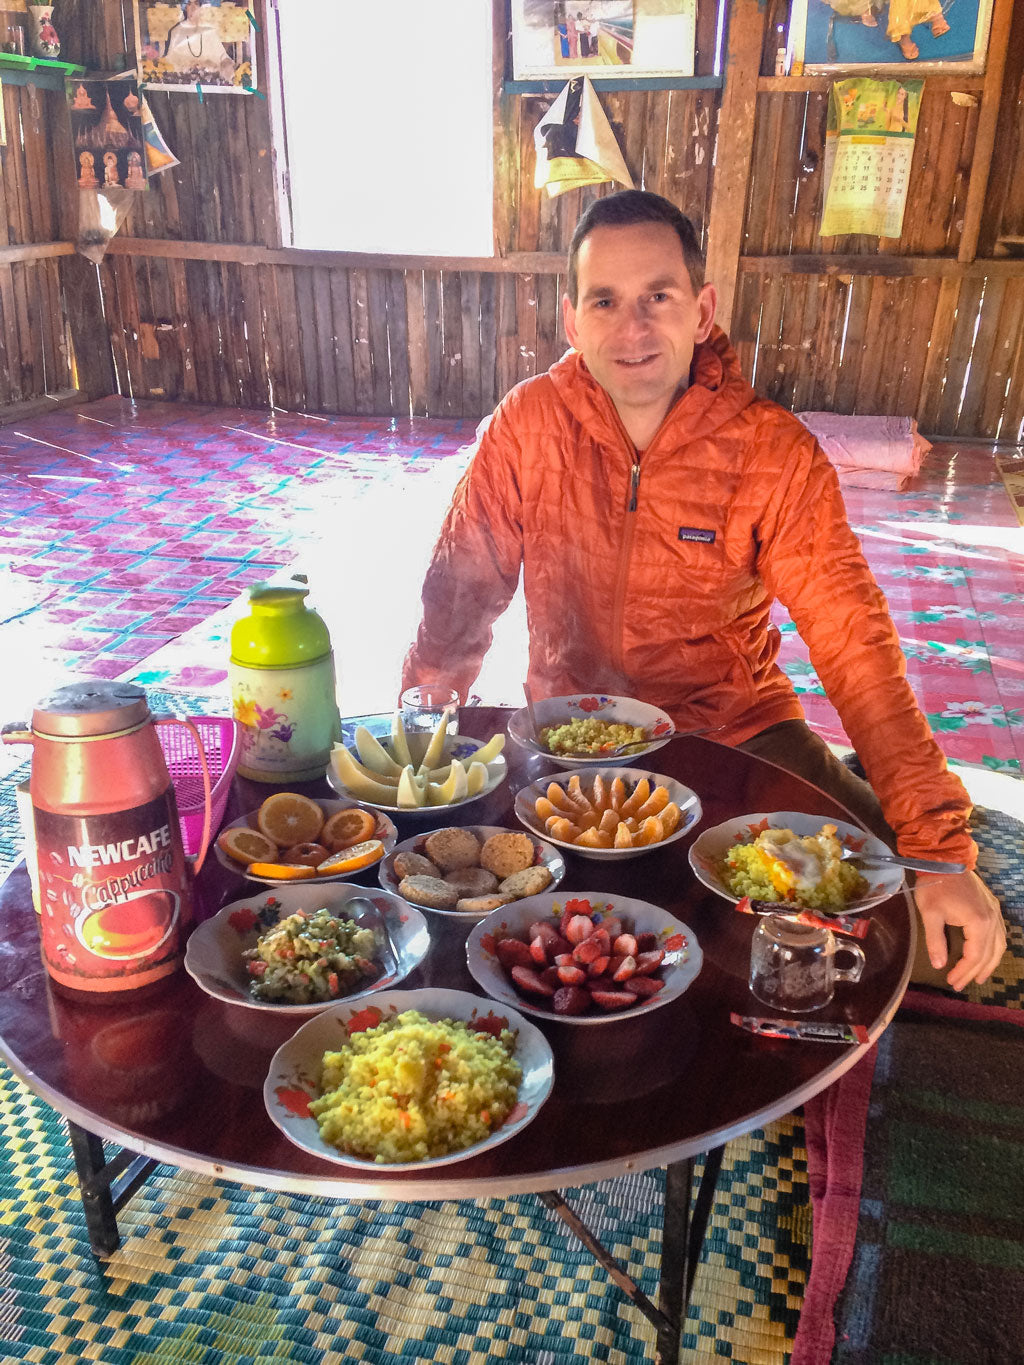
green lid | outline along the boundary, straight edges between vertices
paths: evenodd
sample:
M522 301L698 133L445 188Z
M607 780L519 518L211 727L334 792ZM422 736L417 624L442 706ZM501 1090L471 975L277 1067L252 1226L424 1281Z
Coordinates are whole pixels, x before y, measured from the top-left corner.
M304 605L309 588L257 585L250 589L251 614L238 620L232 628L230 639L232 663L250 667L279 668L311 663L331 655L331 645L327 627L318 614Z

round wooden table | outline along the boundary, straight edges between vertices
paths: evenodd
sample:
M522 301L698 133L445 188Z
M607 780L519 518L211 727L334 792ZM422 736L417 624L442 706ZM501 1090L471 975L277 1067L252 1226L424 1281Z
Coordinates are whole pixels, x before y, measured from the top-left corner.
M703 952L703 969L683 996L644 1016L613 1016L597 1027L538 1020L556 1057L554 1091L534 1121L517 1136L480 1156L423 1173L362 1172L315 1157L290 1144L264 1111L262 1088L273 1053L298 1024L207 997L182 970L150 997L113 1005L73 1001L53 992L40 959L37 925L24 868L15 872L0 891L0 1052L17 1075L69 1120L95 1250L102 1255L118 1243L113 1211L158 1161L257 1186L334 1197L433 1200L552 1191L641 1169L681 1163L789 1112L855 1064L865 1047L757 1037L731 1024L730 1013L765 1014L746 987L753 918L701 886L688 867L687 848L700 829L743 814L789 809L851 820L842 807L810 785L770 764L702 737L681 737L631 767L673 776L699 793L703 820L685 839L630 860L605 863L568 854L563 895L628 895L661 905L691 928ZM872 1043L891 1020L907 985L915 937L910 897L901 893L871 911L864 976L857 985L839 984L833 1004L813 1016L865 1025ZM508 743L509 781L483 800L437 812L437 822L518 826L511 807L516 790L557 767ZM403 986L447 986L482 994L465 967L466 925L429 915L432 942L427 958ZM256 889L209 859L200 879L205 914ZM509 712L481 707L462 710L462 732L484 738L505 727ZM229 816L255 808L270 789L238 779ZM400 840L425 829L423 818L398 818ZM125 1157L105 1166L101 1138L125 1147ZM307 784L297 789L326 795L326 784ZM373 871L358 879L376 886Z

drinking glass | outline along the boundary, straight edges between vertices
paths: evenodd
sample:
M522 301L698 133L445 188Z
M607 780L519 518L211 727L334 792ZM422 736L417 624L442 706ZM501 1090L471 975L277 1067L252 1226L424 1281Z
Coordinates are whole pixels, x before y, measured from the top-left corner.
M858 982L865 966L863 949L851 942L838 943L831 929L801 924L789 915L765 915L756 926L752 941L749 983L751 992L764 1004L788 1012L801 1013L819 1009L833 1000L836 981ZM836 966L837 955L847 953L855 960L850 968Z
M434 731L440 722L446 710L457 719L459 695L456 690L441 684L431 684L411 687L403 692L401 698L402 721L406 731ZM452 732L455 728L449 718L448 731Z

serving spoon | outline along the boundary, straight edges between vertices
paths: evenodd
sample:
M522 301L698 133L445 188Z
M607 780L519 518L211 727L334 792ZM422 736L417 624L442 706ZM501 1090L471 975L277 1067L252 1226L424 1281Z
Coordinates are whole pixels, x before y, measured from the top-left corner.
M343 914L360 927L368 929L373 932L377 945L383 977L397 973L397 958L384 915L368 897L353 897L340 907Z
M908 858L892 854L869 853L844 847L839 860L870 864L893 864L907 869L937 874L962 874L967 868L961 863Z

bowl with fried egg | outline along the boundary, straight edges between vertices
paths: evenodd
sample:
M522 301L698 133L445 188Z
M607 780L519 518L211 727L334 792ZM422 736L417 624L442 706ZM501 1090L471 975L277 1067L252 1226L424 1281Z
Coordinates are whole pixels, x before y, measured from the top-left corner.
M886 855L891 852L879 839L855 825L820 815L786 811L743 815L703 831L689 848L689 861L694 874L709 889L735 904L744 897L767 902L792 904L795 909L809 909L830 915L861 913L899 892L905 880L902 868L869 862L872 853ZM844 850L859 854L857 861L843 860Z

